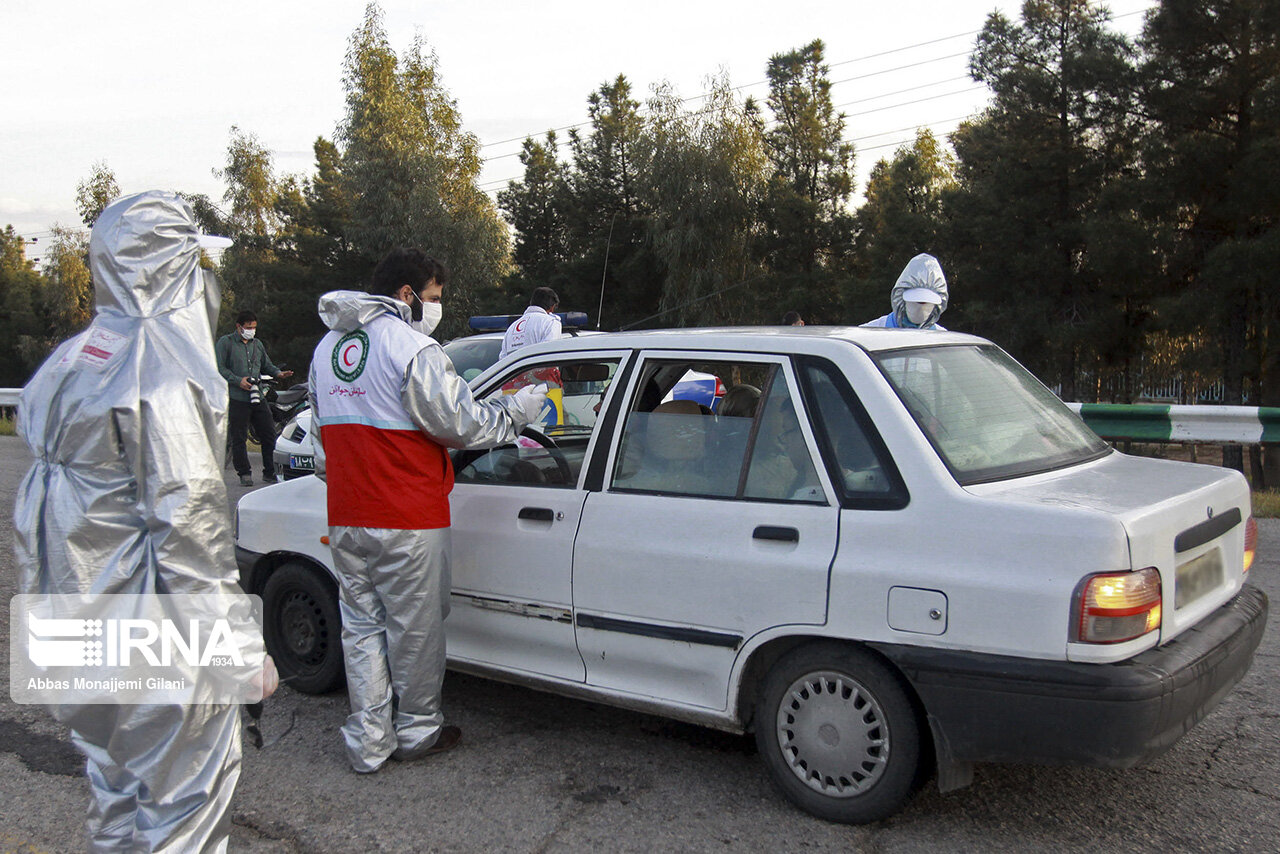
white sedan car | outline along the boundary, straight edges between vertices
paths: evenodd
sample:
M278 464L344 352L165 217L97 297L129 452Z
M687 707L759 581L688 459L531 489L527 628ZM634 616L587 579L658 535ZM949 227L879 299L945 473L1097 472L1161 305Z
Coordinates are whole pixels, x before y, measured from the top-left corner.
M488 369L471 383L481 398L550 379L555 417L513 446L453 453L453 610L446 624L450 665L458 670L733 731L754 731L765 766L781 792L805 810L835 821L872 822L898 810L932 771L943 791L966 785L978 761L1064 762L1126 768L1160 754L1214 707L1247 670L1266 623L1267 597L1246 581L1256 536L1247 483L1234 470L1132 457L1114 451L1030 374L991 342L954 332L808 327L622 333L538 344ZM267 646L300 690L333 690L341 681L340 629L321 479L306 477L250 493L238 505L237 550L244 587L264 597ZM670 394L691 371L716 378L726 388L713 407Z

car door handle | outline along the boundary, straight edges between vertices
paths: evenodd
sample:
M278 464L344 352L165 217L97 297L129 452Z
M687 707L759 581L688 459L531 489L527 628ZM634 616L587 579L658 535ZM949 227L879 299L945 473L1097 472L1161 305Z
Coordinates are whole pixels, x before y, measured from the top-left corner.
M753 538L757 539L786 542L799 542L799 533L797 529L789 527L769 526L757 526L753 533Z
M554 522L554 513L550 508L524 507L518 512L518 519L548 522Z

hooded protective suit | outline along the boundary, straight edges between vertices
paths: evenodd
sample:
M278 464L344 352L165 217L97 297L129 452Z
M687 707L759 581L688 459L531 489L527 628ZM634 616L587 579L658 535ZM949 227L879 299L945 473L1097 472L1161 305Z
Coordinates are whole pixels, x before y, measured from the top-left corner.
M14 531L21 593L143 594L147 592L238 595L226 493L222 475L227 389L214 364L212 329L221 295L215 278L200 267L200 237L189 204L173 193L149 192L118 200L103 211L91 232L90 257L98 312L87 330L61 344L23 388L17 429L36 459L17 493ZM71 728L74 742L86 756L92 799L86 827L93 851L224 851L230 826L229 804L238 777L241 752L240 706L206 705L58 705L49 710Z
M934 256L922 252L911 259L901 273L891 291L891 313L864 324L863 327L918 328L946 331L938 322L949 301L948 286L940 264ZM940 299L940 304L934 305L933 310L925 321L919 324L911 324L906 316L905 293L912 289L923 289L935 293Z
M437 342L410 328L411 307L393 298L340 290L320 297L319 314L331 331L318 344L311 363L310 393L324 461L332 555L339 578L343 644L351 713L341 730L350 762L358 773L375 772L397 749L409 756L435 744L442 728L441 691L445 668L444 620L449 610L450 583L449 496L454 476L446 448L490 447L514 441L542 403L527 391L492 401L476 401Z

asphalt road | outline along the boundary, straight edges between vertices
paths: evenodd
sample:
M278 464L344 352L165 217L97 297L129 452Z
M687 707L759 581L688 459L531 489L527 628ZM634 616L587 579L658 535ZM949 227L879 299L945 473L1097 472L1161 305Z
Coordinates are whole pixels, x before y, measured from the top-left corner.
M347 711L344 693L310 698L284 688L266 704L265 736L279 739L259 753L246 743L243 773L234 804L233 850L254 852L443 851L745 851L778 850L903 852L1070 851L1274 851L1280 840L1280 632L1273 617L1250 674L1207 719L1150 766L1126 771L979 765L973 786L941 796L931 784L895 818L870 826L846 828L800 814L772 791L749 739L450 673L445 686L446 713L464 732L463 744L450 754L413 764L390 763L376 775L358 778L346 765L337 731ZM82 851L81 823L88 797L79 758L61 728L36 707L14 705L8 694L8 668L0 668L0 852ZM16 590L11 544L12 499L30 460L18 439L0 436L0 596L6 604ZM1252 580L1280 603L1280 520L1264 520ZM0 642L8 653L8 607L0 609ZM232 501L247 492L227 478Z

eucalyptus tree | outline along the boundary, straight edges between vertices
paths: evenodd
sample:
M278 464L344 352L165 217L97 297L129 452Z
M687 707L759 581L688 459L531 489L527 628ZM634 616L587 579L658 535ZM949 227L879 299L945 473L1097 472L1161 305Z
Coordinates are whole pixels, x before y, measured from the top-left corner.
M231 138L228 147L225 168L213 170L214 176L224 181L227 186L222 201L229 205L228 222L233 237L238 239L251 238L269 238L279 226L275 205L279 190L270 151L252 134L232 125L230 132Z
M94 164L90 176L77 185L77 209L86 227L92 227L101 213L109 203L120 195L120 189L114 174L104 160Z
M800 311L804 316L834 320L840 300L836 283L836 262L848 252L852 231L852 219L846 207L854 189L853 173L855 158L853 144L844 139L845 116L834 109L823 41L816 40L801 48L771 57L766 71L770 90L766 100L773 122L764 132L764 143L773 170L761 216L766 227L764 247L775 276L779 303Z
M279 293L278 260L274 245L282 223L276 208L280 193L280 183L276 176L270 150L253 134L232 125L224 168L213 170L213 175L226 183L222 201L227 208L225 217L226 235L234 239L234 245L223 253L220 267L224 292L219 327L224 330L229 329L237 310L249 309L259 314L263 330L278 326L276 304ZM271 337L272 351L279 356L276 339Z
M55 224L49 248L42 250L43 287L37 305L43 322L42 326L48 349L61 340L78 333L87 326L93 311L93 288L88 263L89 233Z
M373 262L396 245L415 245L446 261L452 272L448 296L449 310L442 325L442 332L460 331L480 291L493 289L510 268L508 233L493 202L477 187L481 166L478 137L464 129L458 104L442 84L438 61L420 34L400 57L389 44L379 7L370 3L363 22L351 36L344 65L346 112L336 135L342 151L341 179L352 214L347 232L355 250Z
M739 100L725 75L709 79L708 91L698 106L690 108L668 84L658 87L648 103L646 127L639 144L640 192L648 212L647 237L662 267L660 307L663 325L709 325L763 320L776 323L771 307L756 305L754 298L760 289L757 217L768 175L768 161L753 107Z

